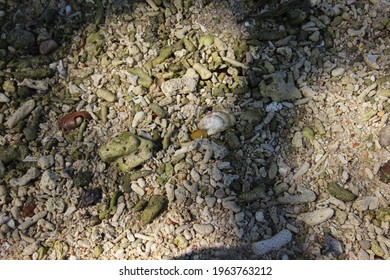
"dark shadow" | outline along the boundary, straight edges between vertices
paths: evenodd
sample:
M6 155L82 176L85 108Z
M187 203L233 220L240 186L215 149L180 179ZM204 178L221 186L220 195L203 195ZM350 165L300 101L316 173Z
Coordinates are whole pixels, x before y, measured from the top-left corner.
M162 15L156 16L153 9L148 11L150 15L147 21L138 18L136 6L142 1L117 0L113 1L83 1L73 0L65 1L32 1L34 5L21 4L11 7L0 3L0 9L6 12L0 19L2 37L0 44L0 83L4 84L7 80L22 82L24 78L39 79L51 78L62 74L52 68L51 63L56 62L70 53L74 53L80 70L84 68L86 62L94 56L102 57L106 50L106 46L100 42L101 38L89 36L97 33L107 18L128 17L132 19L136 27L141 25L145 29L144 38L145 42L162 47L169 41L165 33L169 33L169 24ZM288 0L282 4L277 0L261 1L239 1L231 0L231 5L236 25L248 27L245 40L238 38L234 49L237 61L225 61L225 67L213 69L214 73L226 75L231 64L240 63L236 68L238 79L228 92L233 92L234 105L245 107L253 101L264 105L256 108L264 118L268 116L265 107L275 101L271 96L262 96L258 85L269 86L276 77L273 73L292 73L295 83L300 77L299 67L293 71L301 59L296 52L289 53L294 46L287 43L290 39L297 44L306 44L309 33L301 28L314 17L322 15L324 11L311 8L309 1ZM289 221L278 222L286 213L285 206L279 203L273 187L284 180L278 173L269 180L269 170L281 159L293 164L294 168L299 166L289 154L279 154L267 151L267 148L282 144L291 146L291 139L287 138L288 130L299 117L302 112L290 112L287 120L281 115L271 117L266 124L258 127L259 123L248 123L248 119L239 119L240 123L235 126L237 133L233 134L234 139L256 140L262 133L276 135L278 139L268 139L261 151L255 151L259 163L258 174L251 174L246 178L236 178L230 186L229 193L240 195L256 188L261 189L266 197L261 195L253 199L246 196L238 202L241 208L253 213L262 210L272 232L262 232L257 235L257 240L274 235L284 228ZM293 242L283 247L280 251L264 256L257 256L251 252L251 243L255 240L244 240L238 246L201 249L173 258L177 259L258 259L265 258L282 259L284 255L291 257L301 251L299 258L309 258L301 247L307 230L303 227L298 234L294 234ZM33 98L43 106L50 104L50 110L45 109L40 116L41 120L52 113L62 114L61 108L64 102L75 110L81 98L67 89L64 84L60 84L41 90L33 90L27 87L19 87L15 94L15 102L0 104L0 112L6 111L9 107L17 108L23 100ZM250 164L245 161L251 156L238 153L228 140L227 133L223 133L221 139L211 139L231 150L227 159L231 162L232 168L229 172L233 174L245 174L245 169ZM331 36L326 29L319 29L319 39L312 38L315 51L310 59L318 65L322 65L322 55L333 47ZM41 28L47 29L47 38L59 45L47 54L43 54L49 46L38 45L36 34L45 35ZM274 54L277 59L270 65L264 52L262 57L245 57L250 49L254 48ZM172 1L156 1L158 9L163 9L167 16L178 11ZM65 141L59 146L73 145L75 159L99 158L93 150L90 155L77 154L78 146ZM187 66L185 62L179 67L166 66L173 76L182 76ZM31 141L21 140L25 144L32 145L32 151L44 148L34 137ZM203 0L204 11L221 1ZM30 119L20 126L20 132L33 125L34 119ZM48 154L57 149L58 143L54 143L44 152ZM184 7L181 21L186 22L190 15ZM0 128L0 136L5 136L9 130L3 124ZM202 81L199 86L199 90L208 86L208 81ZM8 166L8 171L21 162L16 160ZM203 111L211 111L216 108L215 104L211 104ZM213 94L224 94L225 88L217 89ZM117 188L117 181L107 183L112 187ZM156 143L162 143L161 136L156 136ZM129 34L130 40L136 40L135 34ZM76 170L67 170L70 177ZM26 171L30 166L18 167ZM281 79L287 82L287 77L282 75ZM157 150L162 150L162 144L157 146ZM29 41L24 38L30 36L34 37ZM244 229L250 232L250 224ZM314 77L310 77L313 83L317 82ZM127 59L119 55L117 59ZM249 181L249 186L241 187ZM58 123L53 125L60 130ZM79 58L80 49L84 49ZM269 211L276 211L276 221L274 213ZM199 36L204 34L199 30ZM282 102L291 100L276 100ZM247 218L253 221L253 216ZM281 28L284 24L288 28ZM199 50L196 55L201 56Z

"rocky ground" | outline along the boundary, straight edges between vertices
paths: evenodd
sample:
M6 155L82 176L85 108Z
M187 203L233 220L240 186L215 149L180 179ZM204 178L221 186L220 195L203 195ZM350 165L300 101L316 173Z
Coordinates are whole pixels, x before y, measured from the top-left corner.
M184 0L164 1L158 0L136 1L107 0L79 1L26 1L23 5L13 0L0 0L0 7L0 221L0 259L389 259L390 182L390 130L388 125L390 88L389 58L390 4L388 0L231 1Z

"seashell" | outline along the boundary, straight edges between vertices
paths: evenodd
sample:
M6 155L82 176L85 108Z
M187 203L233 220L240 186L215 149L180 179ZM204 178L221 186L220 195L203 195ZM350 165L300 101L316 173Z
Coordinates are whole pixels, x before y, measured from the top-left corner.
M216 134L225 130L234 125L235 125L236 121L235 117L231 112L227 111L214 111L204 116L199 123L198 126L199 129L207 131L207 134L210 135Z
M196 130L192 132L190 136L192 140L195 140L201 138L207 138L208 134L207 136L207 131L205 130Z

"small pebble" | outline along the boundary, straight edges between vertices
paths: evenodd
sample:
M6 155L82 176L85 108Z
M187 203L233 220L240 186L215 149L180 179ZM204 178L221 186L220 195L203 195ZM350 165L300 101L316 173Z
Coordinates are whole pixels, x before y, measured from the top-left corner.
M217 198L213 197L206 197L205 200L205 202L208 207L213 208L217 200Z
M53 52L58 49L58 44L53 40L49 39L49 40L44 41L40 43L39 48L39 50L40 54L45 55L47 55Z
M331 73L331 74L333 77L337 77L342 76L345 72L345 68L340 68L342 67L334 69L333 69Z
M213 225L209 224L194 224L193 227L196 232L202 235L207 235L211 234L214 230L214 229Z

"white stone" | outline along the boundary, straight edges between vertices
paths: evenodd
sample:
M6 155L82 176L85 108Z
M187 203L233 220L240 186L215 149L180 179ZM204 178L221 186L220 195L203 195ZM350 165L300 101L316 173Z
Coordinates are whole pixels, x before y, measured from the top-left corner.
M280 249L292 240L292 233L288 229L284 229L272 237L272 238L256 242L252 244L252 251L257 255L263 255L271 251L278 250Z
M373 196L363 196L365 197L360 197L356 199L353 203L353 208L361 212L368 210L376 210L379 206L379 200L377 197Z
M6 103L10 102L10 98L6 95L4 93L0 93L0 103Z
M214 226L210 224L194 224L193 227L195 231L196 232L202 235L207 235L211 234L214 230Z
M132 127L135 128L142 122L146 115L146 113L142 111L138 111L140 112L137 112L134 116L132 123Z
M60 177L54 172L50 170L46 170L42 175L40 183L40 188L44 189L48 189L50 190L54 189L57 185L60 179Z
M336 68L332 70L331 74L333 77L337 77L341 76L345 73L345 69L341 67L340 68Z
M138 195L143 196L145 193L144 189L140 187L137 183L133 182L131 185L131 189L138 194Z
M300 214L297 216L297 220L305 222L308 225L314 226L315 225L322 223L326 221L332 217L335 211L331 208L322 208L324 209L319 209L314 211Z
M32 111L35 107L35 101L33 100L29 100L24 103L10 116L5 124L8 128L12 128L15 127L18 122L26 118Z

